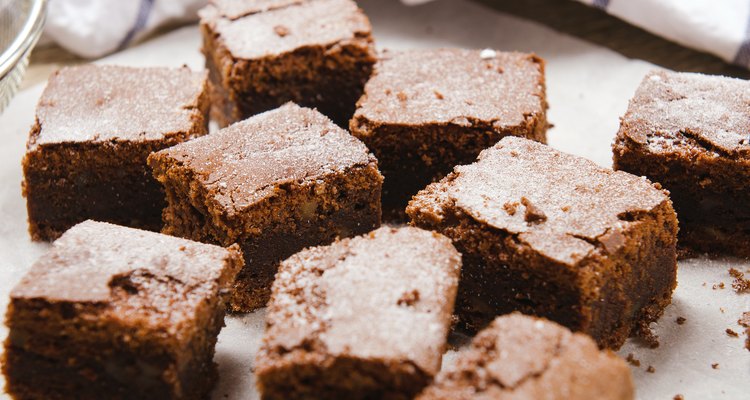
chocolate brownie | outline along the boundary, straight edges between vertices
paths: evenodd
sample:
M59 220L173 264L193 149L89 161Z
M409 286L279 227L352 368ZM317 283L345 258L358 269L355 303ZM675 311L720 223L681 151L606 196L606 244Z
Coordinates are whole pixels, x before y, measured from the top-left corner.
M497 315L516 310L549 318L573 330L590 334L601 347L618 348L630 334L647 333L648 324L656 320L670 301L676 282L676 245L677 219L667 193L643 178L600 167L589 160L559 152L542 144L521 138L507 137L481 154L477 163L458 167L446 178L429 186L414 197L407 210L413 225L438 231L451 238L463 257L464 269L457 302L458 314L468 329L480 329Z
M427 385L439 369L450 326L461 266L460 256L448 239L438 234L411 227L384 227L363 236L342 240L325 247L308 248L281 263L266 317L266 331L255 364L258 387L264 399L307 399L312 398L339 399L410 399Z
M93 221L86 221L73 227L54 242L50 251L40 258L12 291L6 319L10 332L5 344L3 366L8 392L16 399L201 399L208 396L216 379L216 369L212 360L217 336L224 323L224 295L244 261L237 246L227 249L151 232Z
M161 227L161 212L165 205L164 194L145 163L149 153L207 133L208 93L206 74L192 72L186 67L175 69L85 65L66 68L53 73L38 104L35 123L30 133L23 165L24 176L23 191L27 201L30 234L34 240L52 240L77 223L92 219L158 231Z
M360 141L316 111L289 103L278 109L263 113L207 136L153 154L149 159L155 176L166 188L168 205L164 213L164 233L227 246L236 243L241 245L247 264L239 274L231 306L233 311L248 311L265 306L279 262L307 246L328 244L338 237L352 236L370 231L380 225L380 193L383 179L377 168L377 161Z
M204 54L211 81L212 117L222 126L277 107L289 101L316 108L342 126L346 126L375 61L375 55L369 20L352 0L241 0L237 1L213 0L200 12Z
M473 339L469 347L459 352L454 365L442 371L431 386L418 396L417 400L524 399L573 400L577 399L630 400L634 399L634 389L630 371L626 363L608 350L600 351L592 340L586 335L571 332L558 324L545 320L514 313L496 319Z
M473 162L483 149L490 147L506 135L519 136L545 143L547 126L544 64L543 60L532 54L498 52L491 50L438 49L385 53L377 65L375 72L365 87L365 92L350 123L350 132L365 142L379 160L382 173L385 177L383 205L386 220L403 220L404 210L411 197L428 184L445 176L457 165Z
M680 221L679 244L687 250L730 254L750 258L750 210L746 207L750 200L750 94L750 81L690 73L678 73L663 71L653 71L646 76L640 85L623 118L614 145L614 168L643 176L660 183L669 190Z

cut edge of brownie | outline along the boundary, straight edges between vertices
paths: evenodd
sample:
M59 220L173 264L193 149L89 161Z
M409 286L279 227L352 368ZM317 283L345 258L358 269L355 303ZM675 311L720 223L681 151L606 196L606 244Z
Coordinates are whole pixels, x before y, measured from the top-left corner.
M305 2L290 2L282 6L242 15L237 18L223 15L212 4L201 10L202 53L204 54L209 75L209 88L211 95L211 118L224 127L250 116L275 108L289 101L320 110L340 126L345 127L356 108L356 101L361 95L376 61L374 40L371 35L371 26L366 16L367 30L354 32L354 38L315 45L306 45L281 54L272 54L256 59L239 58L234 56L215 28L215 20L225 18L233 20L263 12L303 6ZM342 67L354 77L353 81L346 82L342 93L341 85L336 85L336 92L324 93L320 88L331 87L330 81L336 82L340 80ZM297 70L303 64L309 70L311 54L318 64L312 64L317 78L324 77L321 82L311 79L311 75L299 74ZM330 66L332 57L338 59L336 68ZM291 72L272 64L291 66ZM254 82L257 77L265 78L267 82ZM281 90L276 86L285 81L285 85ZM357 11L364 14L358 6Z
M620 233L620 237L605 235L595 239L575 237L590 245L589 252L579 261L556 260L542 254L516 233L484 224L459 207L445 190L458 176L455 171L440 181L432 184L414 196L406 211L411 220L410 225L439 232L452 239L463 256L464 276L488 276L491 267L497 296L483 293L483 289L467 287L468 280L462 278L455 310L464 328L475 332L487 324L495 315L517 311L549 318L574 330L589 333L601 347L618 349L629 336L646 336L650 333L649 324L657 320L671 300L676 284L676 253L674 244L677 231L677 220L668 196L649 212L625 213L617 217L629 226ZM602 289L586 293L580 290L583 286ZM638 244L634 246L622 246L620 242ZM657 183L654 187L667 193ZM558 293L550 294L552 286ZM567 281L568 285L553 286Z
M23 197L27 199L28 231L33 241L51 241L57 239L69 228L89 218L158 232L162 227L161 216L165 203L163 190L152 176L147 165L147 158L151 153L203 135L208 134L208 117L210 106L207 73L204 77L196 102L183 108L190 112L191 127L188 131L165 132L163 138L139 142L126 139L119 139L102 141L68 142L38 144L37 140L43 128L37 117L29 135L26 152L22 160L23 179L21 184ZM81 215L45 223L40 216L47 207L38 207L33 199L39 197L36 192L47 197L52 192L61 192L69 197L82 195L95 197L104 191L110 194L125 197L128 204L138 202L144 198L143 193L157 201L153 204L144 204L136 210L129 208L113 217L106 206L95 215L86 208L78 211ZM120 165L113 176L103 179L88 192L81 193L81 189L66 182L77 176L79 180L89 180L87 171L93 170L102 171L107 169L99 167L113 165L113 160ZM128 185L132 190L122 191L110 184L122 180L122 176L133 176L140 178ZM60 207L70 207L69 198L57 199ZM91 204L92 202L80 201L75 204ZM70 157L69 151L75 153L77 158ZM71 170L76 172L71 178ZM59 217L59 212L54 214Z
M179 302L192 295L197 288L165 273L155 273L147 268L134 268L126 274L113 274L108 284L110 292L106 300L84 301L47 298L40 294L13 293L6 314L6 323L10 332L4 343L3 372L6 377L6 391L18 397L35 396L46 399L51 393L73 393L84 398L94 398L118 394L125 397L135 389L157 396L175 396L183 398L202 398L210 394L218 374L213 358L218 333L224 325L224 304L235 276L244 263L239 247L235 245L224 249L223 266L212 283L205 282L201 291L206 297L198 303L193 298L189 311L182 316L183 320L176 324L169 315L153 319L153 302ZM40 383L40 374L45 385L29 385L28 381ZM140 320L143 324L132 323Z

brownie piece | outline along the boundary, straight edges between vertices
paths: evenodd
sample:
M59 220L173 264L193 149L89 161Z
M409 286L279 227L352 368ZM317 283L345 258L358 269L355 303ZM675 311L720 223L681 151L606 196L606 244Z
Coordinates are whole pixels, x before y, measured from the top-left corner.
M458 315L469 329L476 330L490 322L494 316L516 310L549 318L573 330L590 334L601 347L619 348L630 334L649 333L648 324L656 320L670 301L672 292L676 285L676 245L677 219L667 193L643 178L599 167L589 160L559 152L547 146L521 138L506 137L492 148L484 151L476 163L459 167L442 181L432 184L415 196L407 209L413 225L438 231L451 238L463 256L464 270L457 302Z
M750 258L750 210L747 206L750 202L750 106L750 81L697 74L653 71L644 78L621 121L620 128L613 146L614 168L643 176L660 183L669 190L680 221L679 243L681 248L704 252L725 253Z
M27 201L30 234L33 240L53 240L74 225L88 218L157 231L161 228L161 212L165 205L164 194L145 163L149 153L207 133L208 94L206 74L192 72L185 67L179 69L84 65L62 69L52 74L38 104L35 124L31 130L23 163L24 178L23 191Z
M255 114L275 108L289 101L316 108L342 126L346 126L375 61L374 47L369 20L352 0L241 0L237 1L213 0L200 13L203 50L210 75L213 119L222 127Z
M496 319L473 339L469 347L459 352L455 364L439 374L434 383L418 396L417 400L524 399L570 400L577 399L628 400L634 399L634 389L630 371L626 363L608 350L600 351L589 336L572 332L558 324L545 320L514 313Z
M40 258L12 291L6 319L10 332L5 344L3 366L8 392L16 399L203 399L209 394L216 378L216 369L212 360L217 336L224 323L224 294L244 262L237 246L228 249L164 235L100 222L86 221L73 227L54 242L50 251Z
M168 205L164 213L164 233L227 246L237 242L241 245L247 264L238 276L235 293L230 305L233 311L248 311L265 306L279 262L307 246L328 244L338 237L352 236L370 231L380 225L380 193L383 179L377 168L377 161L362 143L318 112L289 103L280 108L250 118L210 135L153 154L149 159L154 175L166 188Z
M339 241L329 246L306 249L284 261L279 268L266 318L266 330L255 364L258 386L263 399L410 399L425 387L439 370L450 326L461 266L460 255L448 239L438 234L411 227L384 227L363 236Z
M502 138L509 135L524 137L545 143L547 130L544 61L532 54L495 52L491 50L438 49L385 53L365 88L365 93L358 103L356 112L350 123L350 132L365 142L379 160L382 173L385 177L383 205L385 218L391 220L405 220L404 210L411 197L428 184L445 176L457 165L473 162L481 151L493 145Z

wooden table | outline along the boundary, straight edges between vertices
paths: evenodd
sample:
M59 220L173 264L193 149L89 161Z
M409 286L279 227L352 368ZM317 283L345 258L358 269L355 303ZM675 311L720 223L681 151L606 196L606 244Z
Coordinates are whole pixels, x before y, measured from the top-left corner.
M570 0L475 0L499 11L541 23L561 32L607 47L630 58L642 59L673 70L698 72L731 76L750 79L750 71L726 63L714 56L686 48L646 32L629 24L608 15L602 11ZM46 80L50 73L61 66L79 63L86 61L54 45L38 46L32 55L29 69L21 88L25 88Z

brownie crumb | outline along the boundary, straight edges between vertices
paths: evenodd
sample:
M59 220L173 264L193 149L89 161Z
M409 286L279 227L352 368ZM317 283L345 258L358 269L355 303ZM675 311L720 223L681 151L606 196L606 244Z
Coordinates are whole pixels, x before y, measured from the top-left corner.
M280 37L284 37L290 34L290 29L282 25L277 25L273 28L275 33Z
M739 334L730 328L727 328L726 331L725 331L728 336L733 337L739 337Z
M637 328L634 336L635 336L643 341L652 349L659 347L659 338L647 324L640 324Z
M521 202L525 207L525 212L524 219L528 224L543 222L547 220L547 216L545 215L543 211L534 205L525 197L521 197Z
M640 367L640 360L636 359L633 354L634 353L629 353L626 358L626 361L632 365L636 367Z
M518 203L516 202L507 202L503 205L503 209L511 216L515 215L515 214L517 210Z
M655 373L655 367L654 367L651 365L649 365L646 370L646 372L651 373Z
M729 273L734 279L731 285L735 292L740 293L750 292L750 279L746 279L743 272L733 268L729 268Z
M721 313L725 313L725 309L722 307L719 308Z
M398 100L404 102L408 99L407 95L403 92L398 92L397 95Z
M720 289L724 289L725 287L725 286L724 282L720 282L720 283L712 285L712 289L715 290Z
M434 92L436 98L440 100L442 100L444 99L444 95L438 91L436 89Z
M676 319L676 323L679 325L683 325L686 321L686 318L680 316Z
M403 293L397 302L398 305L403 306L411 306L415 304L420 299L420 294L418 290L415 289L410 291Z
M673 400L684 400L684 399L683 395L679 394L676 394L673 398Z
M711 367L716 370L717 369L719 369L719 363L713 363L712 362Z

